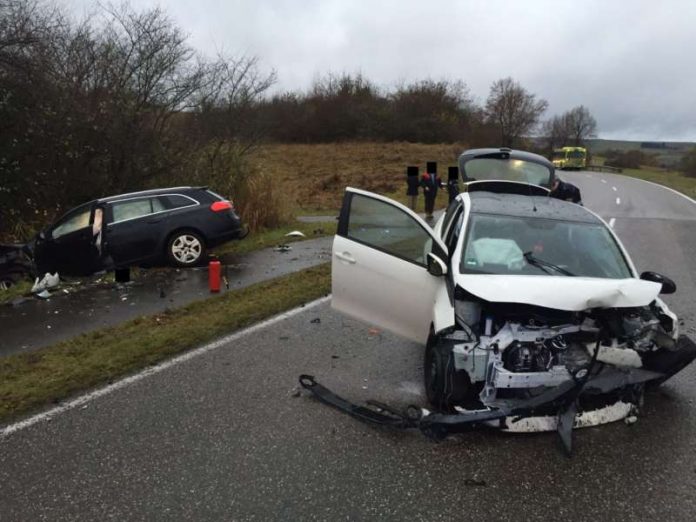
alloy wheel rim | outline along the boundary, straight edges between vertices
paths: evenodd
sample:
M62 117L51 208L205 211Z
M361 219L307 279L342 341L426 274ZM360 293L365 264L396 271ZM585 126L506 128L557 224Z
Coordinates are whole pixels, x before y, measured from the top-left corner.
M177 261L184 264L190 264L196 261L200 258L202 250L202 243L194 236L187 233L176 238L171 247L172 254Z

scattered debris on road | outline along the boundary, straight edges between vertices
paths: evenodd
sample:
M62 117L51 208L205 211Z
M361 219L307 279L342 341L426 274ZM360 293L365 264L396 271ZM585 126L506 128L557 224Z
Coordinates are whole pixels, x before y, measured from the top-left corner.
M60 283L60 278L57 272L53 274L47 272L42 279L37 277L31 290L31 292L37 294L45 290L51 289L57 287Z
M283 253L288 252L292 250L291 246L287 244L278 244L274 249L274 251Z

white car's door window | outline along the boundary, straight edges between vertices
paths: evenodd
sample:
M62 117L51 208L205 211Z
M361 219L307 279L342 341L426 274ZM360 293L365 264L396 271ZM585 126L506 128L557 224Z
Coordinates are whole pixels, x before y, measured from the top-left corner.
M352 198L347 233L349 238L409 261L425 266L424 252L429 251L432 239L429 233L417 222L407 214L394 206L379 200L356 194Z

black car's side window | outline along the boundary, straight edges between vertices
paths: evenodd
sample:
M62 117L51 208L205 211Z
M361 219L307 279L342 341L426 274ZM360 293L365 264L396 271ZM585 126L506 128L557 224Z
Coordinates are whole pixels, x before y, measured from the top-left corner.
M53 239L56 239L72 232L86 228L90 225L91 209L87 208L71 216L69 216L59 224L50 232Z
M191 198L180 195L165 195L158 198L166 210L182 208L198 204Z
M145 198L116 202L112 204L113 223L116 223L145 216L166 210L159 198Z

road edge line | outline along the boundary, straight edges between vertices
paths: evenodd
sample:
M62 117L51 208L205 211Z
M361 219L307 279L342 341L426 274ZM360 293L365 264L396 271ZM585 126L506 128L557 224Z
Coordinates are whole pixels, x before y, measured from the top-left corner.
M0 440L7 438L12 434L71 410L85 405L93 400L121 389L146 378L161 372L216 349L228 343L241 338L329 301L332 296L328 295L264 320L253 325L237 331L211 342L193 349L182 354L129 376L118 380L113 383L66 401L65 403L3 427L0 431Z
M677 190L667 186L640 178L629 176L631 175L618 174L614 174L614 175L632 179L636 180L656 186L665 189L678 195L684 198L688 201L695 205L696 205L696 200Z

